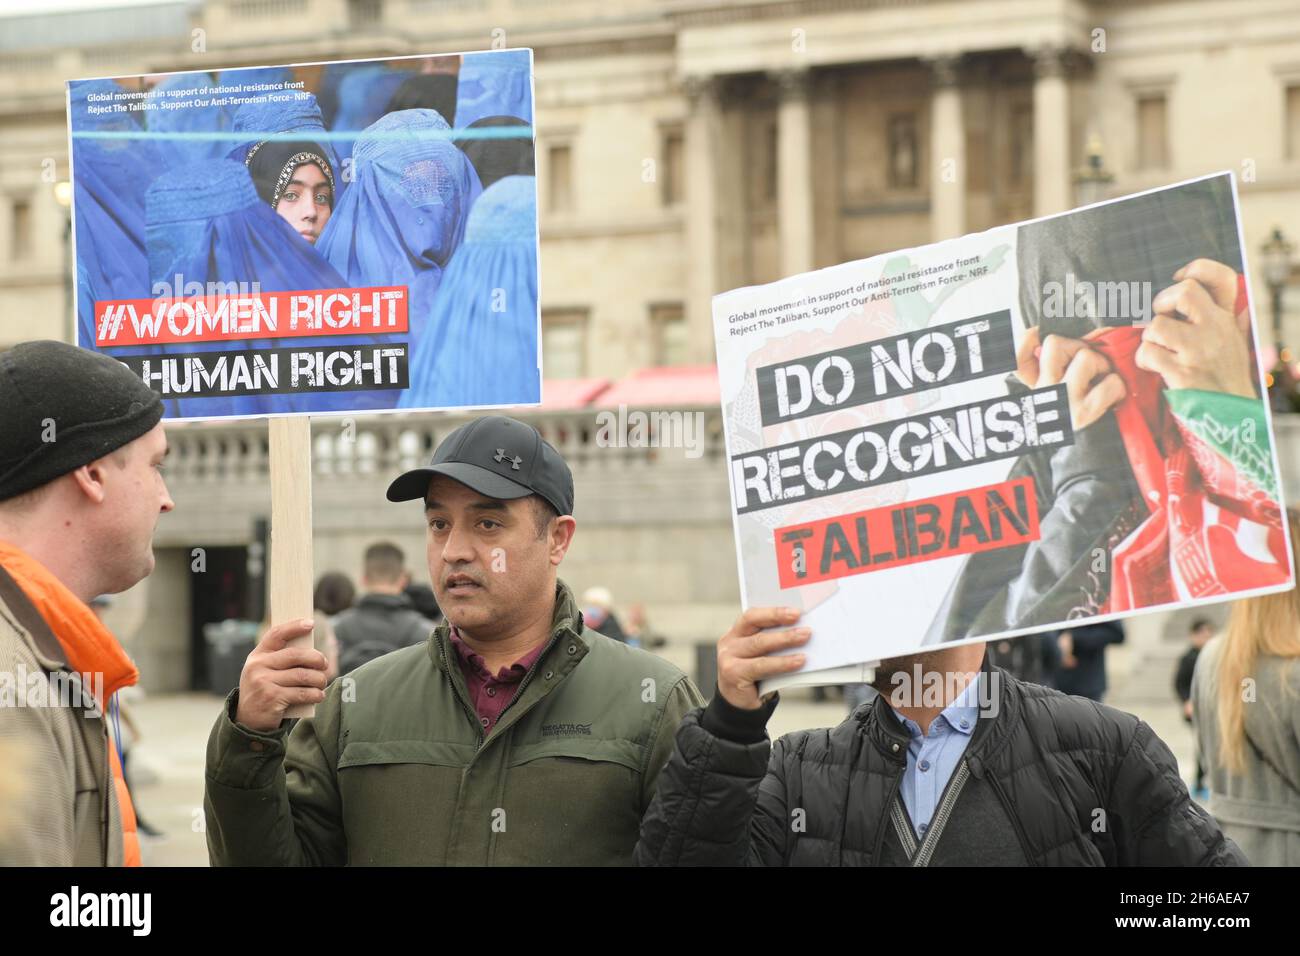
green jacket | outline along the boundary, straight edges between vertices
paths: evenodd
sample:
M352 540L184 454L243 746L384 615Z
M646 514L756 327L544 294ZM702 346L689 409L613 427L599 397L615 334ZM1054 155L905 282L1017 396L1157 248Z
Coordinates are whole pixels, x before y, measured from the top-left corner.
M425 643L386 654L331 684L314 718L265 734L236 725L237 689L211 732L207 752L205 805L209 853L213 865L578 865L631 864L641 822L683 714L704 702L691 681L675 667L650 653L625 646L584 627L571 590L559 582L550 644L521 683L519 692L485 740L444 622Z

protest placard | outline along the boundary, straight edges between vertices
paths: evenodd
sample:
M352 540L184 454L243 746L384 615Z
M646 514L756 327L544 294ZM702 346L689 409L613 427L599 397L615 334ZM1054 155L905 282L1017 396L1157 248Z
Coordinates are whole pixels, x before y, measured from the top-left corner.
M538 259L531 50L497 51L81 80L68 82L77 344L116 357L163 397L167 421L269 417L272 623L312 617L310 416L536 404L540 402Z
M1226 172L1036 220L720 294L713 304L741 588L745 606L793 605L812 630L804 671L769 686L845 680L846 668L947 643L982 640L1282 590L1294 585L1276 456L1247 287L1234 183Z
M531 50L504 51L70 81L69 89L78 344L116 356L163 396L168 420L497 406L539 403L536 194L532 127Z

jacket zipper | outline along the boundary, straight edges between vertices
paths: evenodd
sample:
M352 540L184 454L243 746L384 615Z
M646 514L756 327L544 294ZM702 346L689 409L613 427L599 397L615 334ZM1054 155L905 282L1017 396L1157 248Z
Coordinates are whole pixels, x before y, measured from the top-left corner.
M507 706L503 709L498 721L498 725L505 716L521 697L531 681L534 675L549 654L553 646L558 642L561 631L554 632L551 638L521 682L518 689Z
M498 723L520 698L531 681L536 671L560 637L560 631L553 634L541 653L521 682L517 691L498 719ZM478 739L475 745L476 752L481 749L486 740L481 723L476 712L461 692L459 687L448 670L447 678L466 713L471 715L478 730ZM445 669L450 666L445 644L440 649Z
M897 799L892 799L888 802L891 808L889 817L904 852L909 860L913 859L918 849L916 838L904 813L901 802Z
M472 715L478 734L478 738L475 747L476 757L484 745L486 737L476 711L472 708L449 670L450 666L447 655L447 647L445 643L439 647L447 678L466 713ZM559 638L559 631L553 633L550 640L521 683L510 703L502 712L502 717L519 698L523 693L535 672ZM456 806L458 817L469 766L463 768L458 786ZM489 860L495 855L496 833L490 835L488 852ZM457 834L458 826L452 831Z
M902 776L905 771L905 765L903 770L898 772L890 789L889 794L886 798L877 827L877 835L872 857L873 865L879 865L880 856L892 812L893 804L899 797Z
M963 759L957 768L940 805L933 816L931 824L911 865L921 867L928 866L930 860L933 856L939 839L954 808L956 802L970 774L967 762Z
M466 714L473 716L473 722L477 730L478 738L475 744L476 752L481 748L485 739L481 723L478 718L477 714L461 691L450 670L450 662L448 661L446 645L440 641L440 652L447 678L458 700L461 704Z

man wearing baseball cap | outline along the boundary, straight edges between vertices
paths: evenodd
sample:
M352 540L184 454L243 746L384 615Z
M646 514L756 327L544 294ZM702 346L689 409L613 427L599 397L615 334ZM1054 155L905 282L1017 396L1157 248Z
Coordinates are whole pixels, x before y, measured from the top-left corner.
M575 533L573 477L560 455L532 427L510 418L487 415L455 430L440 443L429 465L400 475L388 488L388 500L422 502L430 576L445 620L424 643L378 657L323 690L322 660L317 652L284 647L286 641L310 631L310 622L270 629L251 656L208 741L206 803L209 854L214 864L549 865L631 864L640 825L683 714L702 703L698 691L679 670L654 655L617 643L585 627L571 590L556 575ZM314 716L286 731L282 715L296 702L319 702Z
M7 764L0 772L13 775L17 797L6 809L11 824L0 837L0 865L139 865L135 821L118 751L109 738L103 710L118 689L135 683L138 673L125 652L88 605L98 595L124 592L153 571L152 539L159 516L174 507L159 469L167 450L161 398L122 364L106 356L58 342L44 341L20 344L0 356L0 673L10 680L0 690L0 749L19 755L21 770Z

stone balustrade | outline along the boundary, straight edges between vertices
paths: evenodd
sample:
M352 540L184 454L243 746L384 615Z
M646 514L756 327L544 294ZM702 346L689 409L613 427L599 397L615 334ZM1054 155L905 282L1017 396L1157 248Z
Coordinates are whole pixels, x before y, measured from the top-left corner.
M607 423L596 409L529 414L525 409L511 412L534 425L568 462L574 473L636 471L651 467L699 474L702 469L724 476L720 466L725 454L720 411L683 408L648 412L647 426L638 433L634 419L621 430L615 410ZM390 475L427 462L435 446L452 430L470 420L474 415L418 413L348 417L325 417L312 420L314 474L321 479ZM228 422L182 423L167 426L171 451L167 465L168 480L175 483L265 483L270 470L266 422L256 420Z

